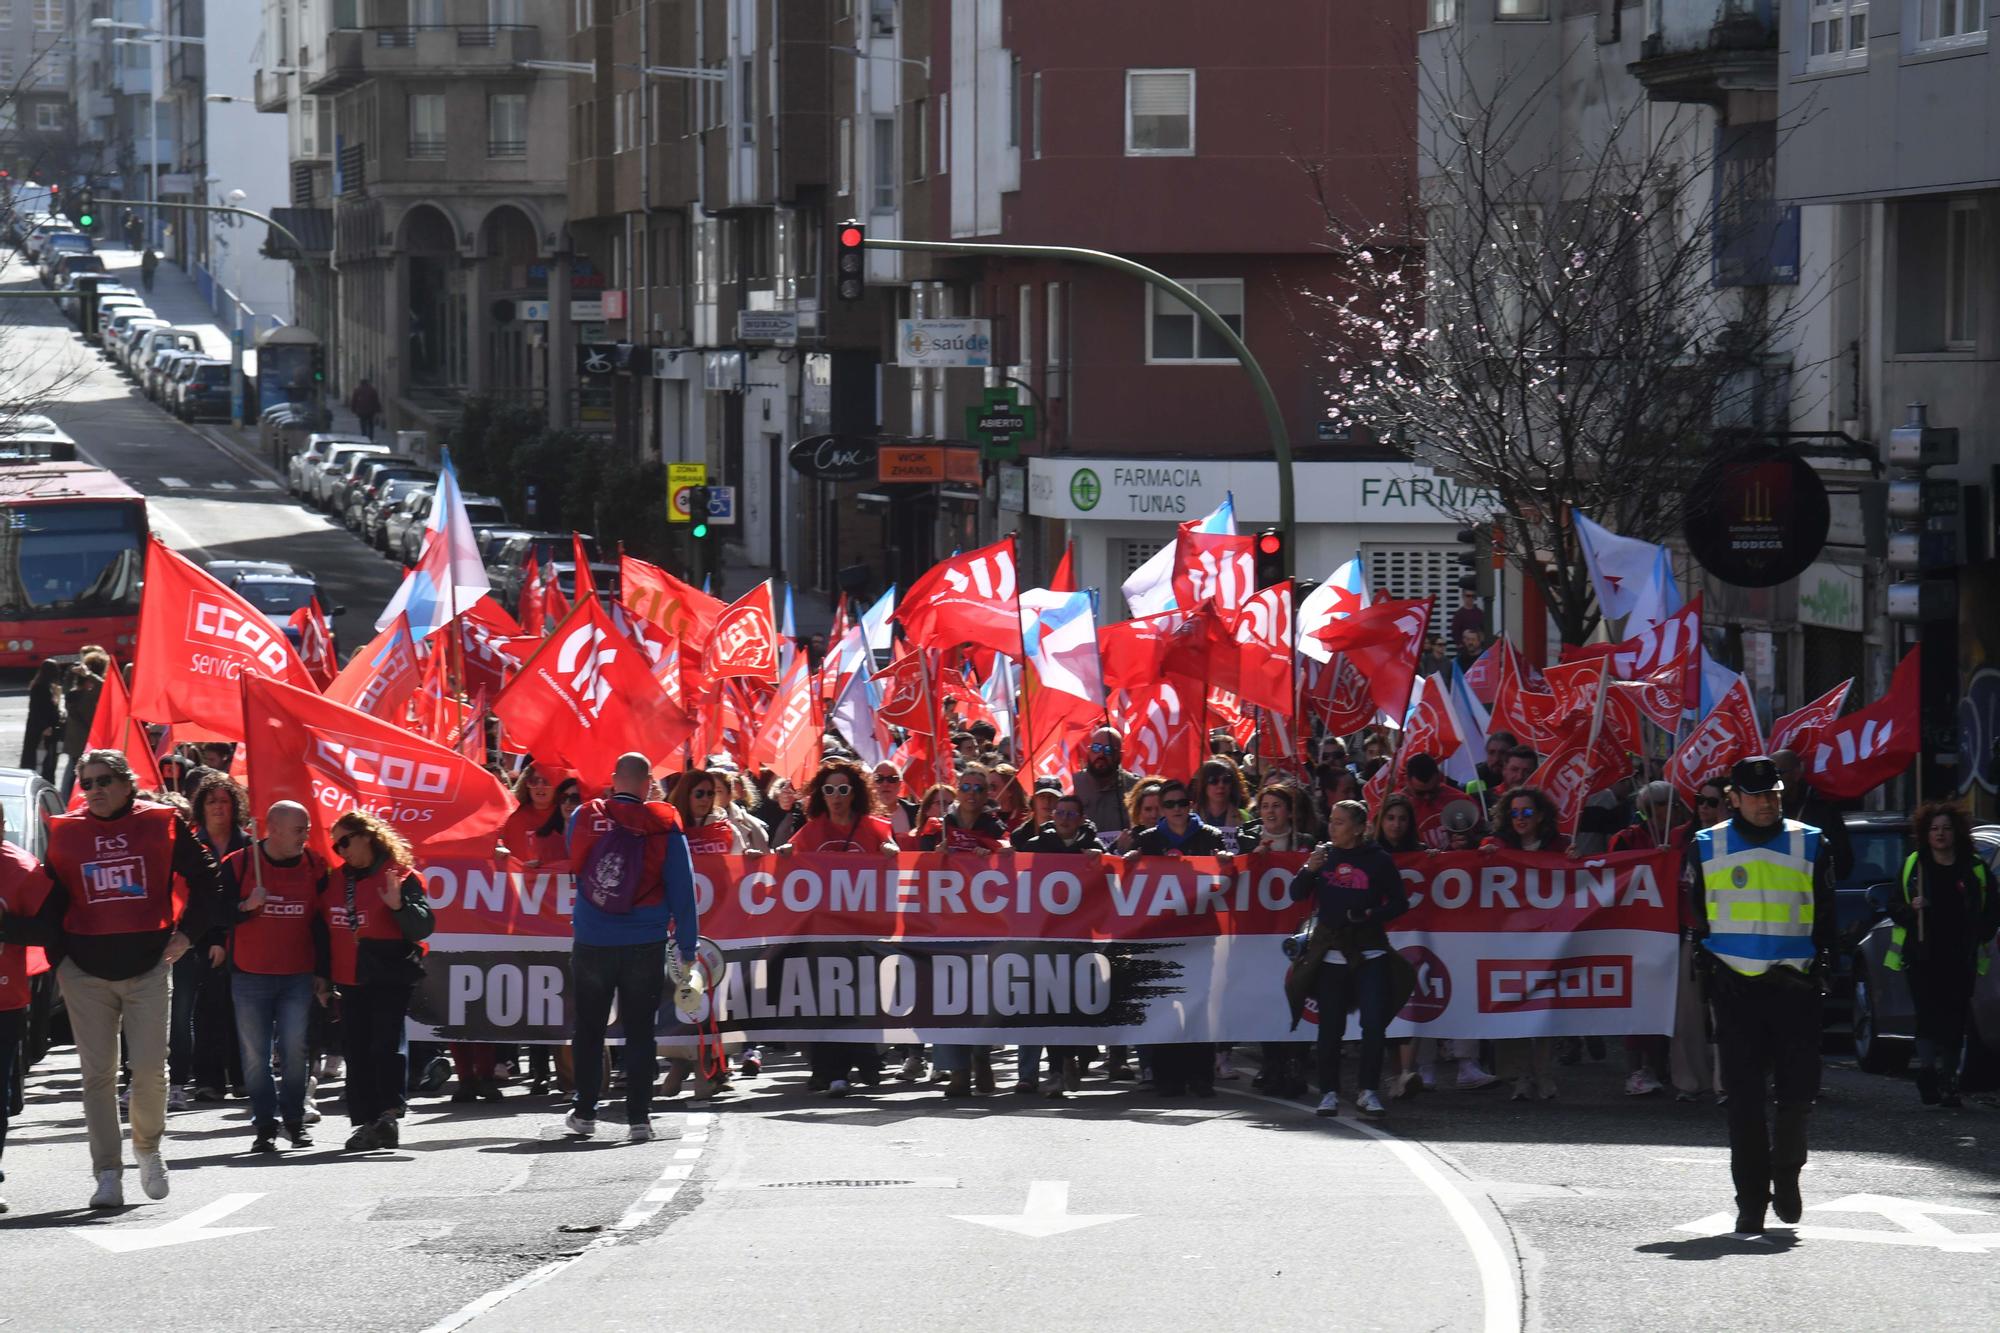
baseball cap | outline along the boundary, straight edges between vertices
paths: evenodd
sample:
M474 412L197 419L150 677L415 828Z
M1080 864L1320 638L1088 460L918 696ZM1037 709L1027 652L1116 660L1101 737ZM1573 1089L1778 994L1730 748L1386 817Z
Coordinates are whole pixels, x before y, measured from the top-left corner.
M1744 794L1783 793L1784 785L1775 761L1764 755L1755 755L1739 761L1731 769L1731 788Z
M1034 791L1038 792L1047 791L1061 795L1062 789L1062 784L1060 779L1053 777L1045 777L1035 780Z

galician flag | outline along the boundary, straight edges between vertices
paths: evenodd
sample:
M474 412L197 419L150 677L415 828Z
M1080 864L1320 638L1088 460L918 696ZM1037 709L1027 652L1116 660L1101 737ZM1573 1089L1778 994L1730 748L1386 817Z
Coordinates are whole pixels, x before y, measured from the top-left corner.
M1317 633L1335 621L1351 615L1369 606L1365 569L1359 554L1338 568L1302 600L1296 613L1298 652L1318 662L1331 663L1334 653L1318 641Z
M1591 520L1572 506L1571 515L1602 612L1608 618L1627 618L1646 601L1659 595L1653 589L1661 567L1661 548L1652 543L1616 535Z
M376 622L377 631L386 630L399 615L406 616L411 633L421 641L489 594L490 584L476 544L452 463L446 450L420 557Z

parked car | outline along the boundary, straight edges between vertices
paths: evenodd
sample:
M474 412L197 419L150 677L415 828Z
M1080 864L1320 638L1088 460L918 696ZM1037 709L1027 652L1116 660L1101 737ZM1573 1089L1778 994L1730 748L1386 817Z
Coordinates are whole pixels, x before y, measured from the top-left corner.
M157 353L163 350L199 351L201 346L199 334L194 330L165 325L144 331L134 342L127 356L127 370L143 389L147 370Z
M142 386L151 400L166 405L168 388L181 362L188 359L200 359L206 355L197 345L187 348L174 347L158 350L142 372Z
M151 308L143 307L121 309L105 322L103 330L103 353L115 364L119 364L122 344L133 322L143 321L153 324L165 324Z
M39 263L43 249L50 237L57 234L80 235L63 220L53 215L49 215L29 229L22 243L23 253L32 261Z
M336 433L316 433L309 435L300 449L292 455L287 465L287 490L303 499L308 496L308 476L325 462L328 450L335 444L346 443L366 444L371 442L362 436Z
M230 586L283 631L296 649L302 636L288 623L291 615L317 598L329 622L332 648L337 661L339 652L338 633L330 628L332 621L345 613L345 606L327 605L315 581L306 574L257 574L240 577Z
M136 348L144 334L158 328L169 327L168 322L155 315L148 315L126 320L121 327L114 327L114 338L111 349L112 358L120 370L129 373L132 359Z
M572 533L536 532L523 534L510 539L501 549L492 566L499 576L490 578L494 596L511 612L517 611L523 570L530 554L534 555L538 569L546 570L553 562L573 563ZM584 533L583 540L587 556L594 562L602 557L594 537Z
M383 517L383 536L379 547L385 555L400 561L405 559L404 552L410 544L409 534L413 531L418 534L416 544L420 549L422 532L430 509L434 487L418 487L411 490L398 504L386 511Z
M351 529L358 529L360 514L356 499L364 499L366 490L376 476L386 469L424 469L420 461L405 455L390 453L360 458L348 476L342 483L329 508Z
M182 383L175 408L180 418L191 423L203 419L230 419L233 413L232 365L227 361L203 360Z
M104 331L110 320L118 311L123 309L144 310L148 308L137 294L120 293L104 294L100 291L97 307L97 321L96 326L82 331L87 341L101 345Z
M131 288L121 281L103 273L82 273L73 275L58 286L62 293L55 303L65 316L73 321L79 320L81 311L81 297L84 292L94 290L101 295L117 292L130 292Z
M87 250L66 248L51 251L43 266L44 285L57 288L64 287L70 278L90 273L104 274L107 270L101 257Z
M617 599L620 588L621 569L617 564L592 562L589 567L600 600L608 605ZM572 561L559 561L551 566L555 583L567 600L574 600L576 566Z
M435 474L391 477L383 481L365 507L361 522L360 535L380 552L389 553L388 524L395 513L412 496L432 488L435 483Z
M313 499L318 508L334 514L346 481L351 476L358 464L371 458L383 456L392 452L392 446L385 444L340 444L330 451L328 458L317 471Z
M389 553L412 565L421 553L423 534L435 502L435 491L419 499L406 516L401 546L391 546ZM503 504L493 497L465 494L462 498L468 521L476 537L481 528L507 526L509 522Z
M162 389L161 403L171 413L180 416L182 388L199 368L206 365L222 364L213 358L195 355L186 355L175 361L170 375Z

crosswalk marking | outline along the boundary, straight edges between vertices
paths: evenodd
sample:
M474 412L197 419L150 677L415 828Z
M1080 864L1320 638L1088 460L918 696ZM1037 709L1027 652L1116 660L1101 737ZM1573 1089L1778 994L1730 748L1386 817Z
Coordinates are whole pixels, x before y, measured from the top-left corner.
M254 479L249 484L258 490L275 491L281 488L278 482L266 479Z
M233 491L237 488L233 483L222 481L217 481L210 484L209 489L224 491Z
M159 479L163 485L172 488L187 488L189 483L183 479L176 477L163 477Z

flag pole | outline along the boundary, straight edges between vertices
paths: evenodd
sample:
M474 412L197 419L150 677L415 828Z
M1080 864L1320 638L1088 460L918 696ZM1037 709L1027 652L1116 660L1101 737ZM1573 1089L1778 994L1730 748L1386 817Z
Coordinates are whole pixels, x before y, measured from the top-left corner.
M1010 546L1010 558L1015 570L1014 615L1021 650L1019 656L1023 674L1018 687L1012 691L1013 720L1017 760L1023 760L1034 752L1031 710L1028 703L1026 668L1028 653L1020 600L1020 567L1017 532L1010 532L1007 539ZM1033 778L1026 762L1016 762L1016 780L1029 795L1033 793Z

